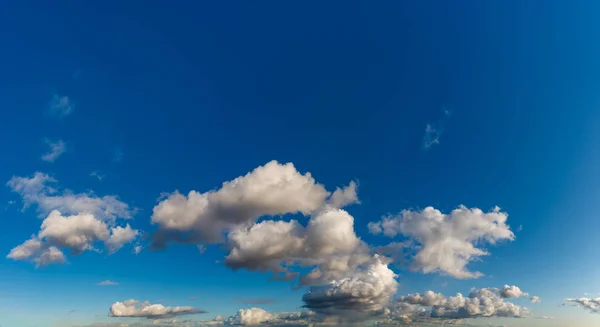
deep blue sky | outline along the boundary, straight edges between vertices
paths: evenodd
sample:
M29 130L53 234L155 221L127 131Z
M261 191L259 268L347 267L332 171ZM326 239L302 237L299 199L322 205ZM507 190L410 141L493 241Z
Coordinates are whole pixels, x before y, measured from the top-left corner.
M150 215L162 192L208 191L271 160L294 163L299 172L309 172L330 190L358 179L361 204L347 208L355 218L355 232L369 244L384 245L388 240L368 234L367 223L403 209L433 206L447 212L461 204L487 210L497 205L507 212L517 240L490 248L491 255L469 266L487 275L474 281L398 270L401 294L432 289L449 294L468 291L471 287L496 287L513 283L544 300L532 309L536 316L557 316L557 321L505 322L511 326L564 326L567 320L581 326L596 326L600 319L580 309L559 306L565 298L600 293L597 250L600 245L597 205L600 158L600 43L599 5L592 1L501 1L253 2L176 2L150 1L100 2L78 1L42 2L5 2L0 7L0 96L1 100L0 143L4 157L0 166L0 180L6 182L13 176L31 176L36 170L54 176L62 188L105 195L113 194L139 211L130 225L151 234ZM0 259L0 325L13 327L56 326L103 321L111 303L129 298L199 306L215 314L230 315L243 305L233 299L255 297L277 299L264 308L275 311L297 310L302 292L255 272L232 271L220 263L225 253L216 246L201 255L194 246L173 246L163 252L144 251L135 257L128 248L111 256L90 252L69 259L69 263L36 269L31 263ZM35 206L21 212L21 198L7 187L0 190L0 217L4 226L0 244L2 256L40 229ZM64 118L51 114L48 105L54 94L68 97L75 109ZM43 139L66 141L67 151L52 164L39 159L48 149ZM427 123L441 130L439 144L423 147ZM96 283L108 279L121 283L115 287L97 287ZM88 175L94 170L106 176L101 181ZM187 297L200 297L190 304Z

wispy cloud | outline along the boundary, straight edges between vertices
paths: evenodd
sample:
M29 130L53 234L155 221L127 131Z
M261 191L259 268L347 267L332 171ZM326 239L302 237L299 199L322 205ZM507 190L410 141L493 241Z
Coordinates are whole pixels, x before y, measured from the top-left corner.
M107 280L100 282L96 285L101 286L113 286L120 285L118 284L120 283L116 282L110 280Z
M263 298L237 298L236 301L241 302L247 304L255 305L262 304L271 304L275 302L273 299Z
M443 117L437 121L432 123L427 123L425 127L425 134L422 143L423 149L428 149L435 145L440 144L440 139L445 127L447 121L450 117L451 114L449 110L445 109L443 111Z
M51 113L60 117L66 116L72 113L74 109L74 105L71 99L67 95L62 95L54 94L48 105Z
M113 154L112 161L115 162L121 162L123 158L124 154L122 149L120 148L122 147L118 147L114 149Z
M90 174L91 177L95 177L96 178L100 181L102 181L105 176L106 175L103 175L96 171L92 171Z
M47 162L53 162L64 153L65 153L67 149L65 141L59 140L53 142L48 139L43 140L49 147L49 152L42 155L41 159Z

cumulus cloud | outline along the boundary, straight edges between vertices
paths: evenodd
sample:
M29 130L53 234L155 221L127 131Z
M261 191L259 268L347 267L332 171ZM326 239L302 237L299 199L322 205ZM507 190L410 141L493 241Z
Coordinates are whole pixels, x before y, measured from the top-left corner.
M581 307L590 311L594 313L600 313L600 298L587 298L583 297L581 298L569 298L565 299L565 302L574 303Z
M120 284L117 282L112 281L108 280L107 280L100 282L96 285L103 286L115 286Z
M361 320L382 314L396 291L398 286L395 273L389 269L385 258L375 255L370 263L357 269L351 276L340 280L331 281L328 285L311 287L302 298L305 307L319 314L330 316L336 316L346 320Z
M271 271L282 278L292 278L297 275L290 272L284 264L291 263L302 266L318 266L300 280L304 284L308 284L342 278L346 272L351 271L360 264L369 260L370 256L367 246L355 235L353 227L354 218L342 209L326 207L311 217L306 228L302 226L295 220L287 221L278 221L266 220L246 228L234 229L228 236L229 253L225 259L225 264L234 269L245 268L249 270L262 272Z
M302 174L291 163L281 164L273 160L245 175L223 184L220 189L202 193L192 191L186 196L176 192L169 195L154 208L152 223L159 225L159 230L153 236L154 246L162 247L168 242L192 243L197 245L203 243L224 243L230 251L223 262L230 268L273 273L276 279L293 279L299 274L289 270L290 266L314 267L313 271L302 278L302 283L307 284L343 278L345 273L370 259L369 249L354 233L354 218L340 207L358 202L357 183L353 182L330 193L308 173ZM296 213L311 217L306 227L295 220L266 220L256 223L257 219L264 216L275 216Z
M219 325L228 326L276 326L280 327L289 326L310 326L315 322L317 322L315 314L311 311L293 312L288 312L272 313L260 308L253 307L248 309L240 309L235 315L225 318L218 316L214 319L210 321L204 321L199 324L204 326Z
M529 296L529 294L525 292L523 292L518 286L512 285L514 286L505 285L502 289L498 290L501 297L506 298L518 298L524 296Z
M231 228L245 224L252 223L262 216L272 216L293 213L300 213L308 215L321 207L329 195L323 186L315 182L310 173L302 174L297 171L293 164L280 164L274 160L245 175L223 184L219 190L202 193L191 190L186 196L176 191L160 202L153 210L152 223L159 225L159 231L155 236L155 241L159 246L168 241L187 243L217 243L223 241L223 233Z
M142 302L132 299L121 302L116 302L111 305L109 312L109 316L114 317L139 317L153 319L171 318L177 316L195 314L206 313L206 311L188 306L165 307L161 304L150 304L148 301Z
M448 214L444 214L440 211L432 207L428 207L421 211L405 210L398 215L385 217L380 222L371 222L368 226L371 233L394 237L398 235L403 235L416 243L416 251L411 266L413 270L425 273L432 273L437 272L458 278L477 278L484 275L480 272L471 272L466 268L467 264L481 256L489 255L487 251L477 246L486 243L493 245L500 241L507 240L514 240L515 236L506 223L508 215L497 207L486 213L477 208L470 209L464 206L460 206Z
M74 105L72 100L68 96L62 95L54 94L51 100L48 105L51 113L60 117L66 116L72 113L74 109Z
M537 296L534 296L530 297L530 302L533 303L540 303L541 301L541 299Z
M49 152L46 153L42 155L41 159L44 161L49 162L53 162L64 153L65 153L67 149L66 144L63 140L58 140L54 142L47 139L45 139L45 143L49 146Z
M53 263L65 263L65 256L61 249L68 249L71 255L78 255L87 250L95 250L94 244L99 241L103 241L110 253L114 253L127 243L134 239L129 237L137 235L137 231L131 229L128 224L125 228L119 227L109 228L105 222L90 214L83 214L68 216L62 215L58 210L53 210L43 221L39 232L28 240L11 250L7 257L14 260L31 260L39 266L44 266Z
M53 210L58 210L62 213L67 214L73 214L88 213L105 220L114 220L118 218L131 218L136 211L130 208L127 204L119 200L117 196L111 195L99 197L91 192L87 193L74 193L68 189L60 192L55 188L56 180L45 173L37 172L31 177L23 177L13 176L7 183L11 190L21 195L24 205L24 209L32 205L37 205L41 216L44 216Z
M445 321L450 320L455 321L476 318L492 317L521 318L527 316L530 312L525 308L509 302L504 299L517 296L506 296L501 295L502 289L494 288L475 289L466 297L459 293L454 296L447 297L441 294L430 291L420 294L412 294L400 297L397 303L390 304L385 318L381 322L397 321L406 324L418 322L424 322Z

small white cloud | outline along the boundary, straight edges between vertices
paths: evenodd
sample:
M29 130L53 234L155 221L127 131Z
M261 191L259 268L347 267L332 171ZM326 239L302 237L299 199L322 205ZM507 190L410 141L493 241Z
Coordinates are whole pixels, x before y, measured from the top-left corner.
M115 286L120 284L117 282L112 281L108 280L107 280L100 282L96 285L103 286Z
M64 95L62 96L55 93L49 103L49 108L51 113L61 117L71 114L74 109L74 105L69 97Z
M144 246L138 245L137 245L133 247L133 251L132 252L137 255L138 254L142 251L143 247Z
M430 124L427 124L425 130L425 135L423 141L423 146L426 150L434 145L441 143L440 142L440 137L441 131L437 129L437 128Z
M540 303L541 301L541 299L537 296L533 296L530 298L530 302L533 303Z
M102 181L105 176L106 175L103 175L96 171L92 171L90 174L91 177L95 177L96 178L100 181Z
M62 140L58 140L54 142L47 139L43 140L49 147L49 152L46 153L42 155L41 159L47 162L53 162L64 153L67 151L66 143Z

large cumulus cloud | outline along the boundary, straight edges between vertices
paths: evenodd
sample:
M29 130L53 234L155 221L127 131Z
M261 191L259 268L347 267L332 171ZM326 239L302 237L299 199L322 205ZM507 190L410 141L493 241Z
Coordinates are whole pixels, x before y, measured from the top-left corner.
M256 221L261 216L281 215L291 213L301 213L307 215L321 207L329 194L321 184L316 183L310 173L302 174L297 171L293 164L280 164L274 160L257 168L245 175L224 183L219 190L202 193L192 190L186 195L175 191L153 208L152 223L157 224L160 228L154 239L156 246L163 246L167 242L215 243L223 241L223 233L231 228Z
M493 244L505 240L509 241L514 240L515 236L506 223L508 216L497 207L488 213L476 208L470 209L464 206L460 206L449 214L445 214L432 207L428 207L421 211L405 210L398 215L385 217L382 221L369 223L369 230L375 234L383 234L389 237L401 235L414 241L418 246L412 259L411 268L426 273L439 272L457 278L476 278L482 276L482 272L471 272L466 267L468 263L477 258L490 254L479 246L485 243Z

